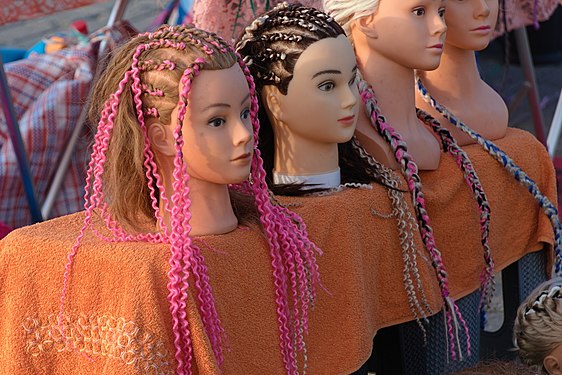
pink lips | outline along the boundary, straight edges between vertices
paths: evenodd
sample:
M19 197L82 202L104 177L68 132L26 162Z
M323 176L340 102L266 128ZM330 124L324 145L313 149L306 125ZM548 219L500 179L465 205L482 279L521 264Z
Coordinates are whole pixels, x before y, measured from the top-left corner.
M491 27L487 25L483 26L481 26L477 28L470 30L473 31L490 31L491 29Z
M342 118L337 121L345 125L352 125L354 122L355 117L354 115L343 118Z
M248 152L248 153L243 154L231 160L232 161L246 161L250 160L251 156L251 153Z
M430 48L443 49L443 44L441 43L437 44L436 44L429 47Z

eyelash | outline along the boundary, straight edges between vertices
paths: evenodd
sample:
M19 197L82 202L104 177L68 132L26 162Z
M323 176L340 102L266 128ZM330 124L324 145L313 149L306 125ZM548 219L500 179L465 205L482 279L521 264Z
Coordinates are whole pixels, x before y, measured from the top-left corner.
M226 122L227 121L223 118L222 117L218 117L211 119L208 123L208 125L212 127L217 128L225 124ZM249 119L251 114L249 108L245 108L240 115L240 118L243 120Z
M335 87L335 83L331 81L327 81L322 83L317 87L322 91L330 91L334 89ZM326 86L331 86L330 88L326 88Z
M224 119L219 117L220 118L215 118L211 119L208 123L209 126L216 128L222 126L225 122L225 120ZM217 122L221 122L219 123L217 125Z
M412 10L412 13L417 16L421 16L425 15L425 8L421 7L420 8L416 8ZM423 13L419 14L420 10Z

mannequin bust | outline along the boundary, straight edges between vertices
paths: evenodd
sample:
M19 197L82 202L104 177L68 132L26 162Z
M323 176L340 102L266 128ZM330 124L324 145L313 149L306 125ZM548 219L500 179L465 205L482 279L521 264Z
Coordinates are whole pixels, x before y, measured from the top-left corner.
M237 44L237 50L244 58L254 78L260 101L260 148L268 175L273 183L272 190L280 194L288 193L279 191L276 186L305 183L304 190L333 188L347 182L362 183L381 181L380 172L368 164L351 145L360 108L357 81L357 67L353 49L342 28L330 17L318 10L297 5L281 4L254 21L247 27Z
M498 17L499 0L470 0L466 1L452 0L447 2L445 17L448 30L440 65L437 69L430 71L418 71L418 75L431 96L471 128L488 140L495 140L503 137L506 133L508 122L508 110L501 96L480 78L476 61L475 52L485 49L490 42ZM475 143L473 139L452 125L424 100L423 96L418 92L416 99L416 106L435 116L453 135L460 146Z
M193 292L217 363L221 364L223 332L202 252L195 243L199 236L226 235L235 240L239 234L238 220L258 224L257 238L264 238L272 259L253 265L256 275L265 270L267 276L256 276L250 283L271 283L272 293L262 295L279 315L279 346L284 366L290 372L297 367L295 356L303 344L304 333L297 326L306 321L314 286L319 277L315 260L316 246L309 240L298 216L270 203L262 161L254 148L259 127L255 87L248 71L231 46L215 35L189 26L164 26L153 33L141 34L124 44L113 56L97 84L90 114L98 129L88 176L89 195L86 200L86 217L80 237L72 251L76 252L86 228L93 227L91 216L95 214L104 220L112 241L140 241L169 244L171 253L168 289L179 373L190 373L190 334L184 310L188 291ZM300 312L289 318L288 294L302 296ZM246 246L245 250L263 252L260 240ZM228 313L242 308L237 299L228 303ZM65 274L65 283L70 274L73 257L69 256ZM214 288L225 290L220 278L212 281ZM290 271L284 271L292 261L299 263ZM277 328L276 320L272 319L270 324ZM229 366L241 365L233 360ZM215 260L211 252L210 265ZM288 278L298 278L292 284ZM259 315L254 319L267 319Z
M537 373L545 373L551 375L562 375L562 278L558 277L545 282L535 289L519 307L514 326L515 343L522 361L528 365L536 368Z
M380 108L387 121L402 137L420 170L432 170L438 167L440 156L439 144L430 131L421 124L416 114L415 106L414 69L433 70L439 65L446 29L443 18L444 10L444 1L432 1L425 5L409 0L397 3L389 0L374 0L344 1L324 0L324 9L342 24L354 46L359 69L364 79L373 87ZM388 166L397 168L397 163L388 145L372 127L366 115L361 112L356 133L358 139L371 155Z

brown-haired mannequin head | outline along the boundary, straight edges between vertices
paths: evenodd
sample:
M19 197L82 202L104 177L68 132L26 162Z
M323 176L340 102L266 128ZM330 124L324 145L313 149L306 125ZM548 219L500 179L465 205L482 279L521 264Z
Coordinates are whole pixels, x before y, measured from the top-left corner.
M519 355L524 363L550 375L562 375L562 278L558 277L543 283L532 292L518 309L514 327L514 336Z
M354 132L359 110L359 101L356 83L356 64L352 47L345 37L343 29L330 17L321 11L296 4L282 4L258 18L248 26L237 43L237 49L243 57L254 77L260 100L260 146L268 175L273 180L282 176L296 182L320 183L322 187L333 187L346 182L363 182L378 181L378 173L371 169L353 148L350 142ZM319 175L323 177L335 170L341 165L341 179L331 184L314 178Z

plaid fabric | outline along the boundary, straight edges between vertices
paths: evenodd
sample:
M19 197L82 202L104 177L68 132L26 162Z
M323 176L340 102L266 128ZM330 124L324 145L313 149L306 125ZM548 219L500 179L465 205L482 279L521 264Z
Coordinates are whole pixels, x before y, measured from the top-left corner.
M90 49L67 49L51 55L39 55L7 64L5 68L20 129L29 160L31 173L38 201L42 205L61 156L86 100L93 74L94 57ZM8 134L4 114L0 112L0 220L14 228L30 224L30 215L14 150ZM83 207L83 197L84 175L87 157L85 136L76 149L64 181L53 208L51 216L58 216L78 211Z

